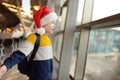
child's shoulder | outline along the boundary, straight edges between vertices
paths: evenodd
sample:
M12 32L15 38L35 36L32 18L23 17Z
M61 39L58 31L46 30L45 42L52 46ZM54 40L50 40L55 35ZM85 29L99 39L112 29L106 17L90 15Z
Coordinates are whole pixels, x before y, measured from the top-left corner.
M52 45L51 42L50 37L49 39L48 35L41 35L40 44L40 46L51 46Z
M35 33L33 33L29 35L26 39L28 41L34 43L35 42L37 37Z

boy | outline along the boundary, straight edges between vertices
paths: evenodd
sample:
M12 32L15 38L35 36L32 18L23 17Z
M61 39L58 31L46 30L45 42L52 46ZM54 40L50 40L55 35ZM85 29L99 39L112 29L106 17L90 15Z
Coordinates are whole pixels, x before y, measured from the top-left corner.
M55 23L58 17L57 17L56 13L52 12L47 6L44 6L39 9L41 10L36 11L33 16L34 21L36 26L36 31L39 35L40 33L40 42L39 47L33 60L32 70L29 77L29 80L50 80L52 78L53 66L53 62L52 45L50 40L48 36L48 34L52 34L54 29L55 29ZM22 61L25 57L29 55L32 50L33 50L36 39L36 35L34 34L30 34L26 39L22 45L16 50L18 51L13 52L13 54L5 60L3 64L0 68L0 78L2 77L5 72L11 68L16 64L17 64Z

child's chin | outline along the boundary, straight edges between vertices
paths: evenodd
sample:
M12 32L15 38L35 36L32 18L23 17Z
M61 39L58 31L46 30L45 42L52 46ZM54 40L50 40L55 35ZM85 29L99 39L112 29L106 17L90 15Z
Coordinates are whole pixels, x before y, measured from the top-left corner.
M50 32L50 34L53 34L53 32Z

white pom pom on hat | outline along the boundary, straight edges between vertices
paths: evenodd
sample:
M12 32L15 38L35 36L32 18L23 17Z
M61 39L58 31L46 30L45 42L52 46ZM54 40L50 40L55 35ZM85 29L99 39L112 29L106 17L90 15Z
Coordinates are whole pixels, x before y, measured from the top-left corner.
M42 28L37 28L36 31L38 34L44 34L45 33L45 29L41 27Z
M56 21L58 17L56 13L51 11L47 6L44 6L42 7L37 11L34 13L33 17L36 27L36 29L37 33L42 34L46 33L45 32L45 29L42 27L45 26L47 24L49 24L51 22Z

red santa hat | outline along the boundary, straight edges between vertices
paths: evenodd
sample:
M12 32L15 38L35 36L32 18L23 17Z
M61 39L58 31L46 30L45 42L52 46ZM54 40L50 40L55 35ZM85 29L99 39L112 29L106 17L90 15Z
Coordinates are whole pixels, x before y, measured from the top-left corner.
M35 22L36 28L37 33L42 34L46 33L45 32L44 28L42 27L45 26L45 25L57 20L58 17L55 12L53 12L46 6L44 6L39 9L41 10L36 11L33 16L34 22Z

